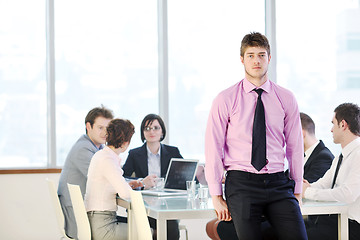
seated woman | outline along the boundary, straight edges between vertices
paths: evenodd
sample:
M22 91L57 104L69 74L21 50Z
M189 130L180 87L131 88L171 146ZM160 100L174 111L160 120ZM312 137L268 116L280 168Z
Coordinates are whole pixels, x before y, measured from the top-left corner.
M126 177L130 177L134 173L136 178L143 178L149 175L154 174L159 177L165 177L171 158L182 158L178 148L160 143L165 138L166 134L166 129L163 121L159 115L153 114L148 114L143 120L141 124L141 130L140 128L142 142L145 142L141 147L130 150L126 161L123 167L124 175Z
M89 166L88 175L85 198L85 205L91 228L92 240L105 239L111 240L114 239L127 239L128 236L126 223L121 222L119 217L116 214L117 209L116 198L117 193L121 198L130 198L130 189L144 186L151 187L154 179L150 177L146 178L142 181L137 180L133 180L127 183L123 176L123 171L121 167L121 161L119 154L123 152L128 148L131 138L134 133L134 126L129 120L113 119L109 124L107 128L107 144L103 149L98 151L93 157Z
M160 143L166 137L166 130L165 125L161 117L155 114L148 114L143 120L141 124L141 130L140 128L142 142L146 142L141 147L130 150L126 161L123 167L124 175L126 177L131 177L134 172L136 178L143 178L153 174L159 177L165 177L171 158L182 158L178 148ZM177 220L167 220L167 239L175 240L179 238L179 231L178 226L179 224ZM155 219L150 218L150 225L152 228L156 228L156 223Z

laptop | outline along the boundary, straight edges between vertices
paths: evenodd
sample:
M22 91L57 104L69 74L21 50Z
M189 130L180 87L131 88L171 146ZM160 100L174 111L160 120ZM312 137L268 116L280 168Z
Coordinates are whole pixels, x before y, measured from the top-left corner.
M201 185L208 185L208 184L205 177L205 165L200 163L199 163L196 174L196 177L198 181Z
M164 188L163 190L157 190L153 189L145 190L140 191L145 195L160 196L166 196L185 195L187 194L186 187L186 181L194 181L197 170L199 160L193 159L188 159L172 158L171 160L166 174Z

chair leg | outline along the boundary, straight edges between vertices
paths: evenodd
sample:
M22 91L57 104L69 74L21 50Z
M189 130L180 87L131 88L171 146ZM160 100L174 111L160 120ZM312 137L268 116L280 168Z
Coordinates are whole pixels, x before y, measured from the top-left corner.
M184 230L186 235L186 240L188 240L188 231L185 225L179 225L179 231Z

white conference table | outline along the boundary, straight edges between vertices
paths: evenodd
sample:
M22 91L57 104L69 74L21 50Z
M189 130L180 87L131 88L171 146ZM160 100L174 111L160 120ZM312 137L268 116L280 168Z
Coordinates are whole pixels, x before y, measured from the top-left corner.
M315 201L306 199L303 199L303 203L301 207L302 215L315 215L334 214L338 214L338 239L341 240L348 240L348 205L344 203L336 202Z
M211 198L209 198L207 202L200 202L199 199L188 199L187 196L161 197L148 196L143 195L143 197L145 204L147 215L157 220L157 240L166 240L167 233L166 220L181 219L210 219L216 217L216 214L213 207ZM301 209L303 215L339 214L338 229L338 238L342 240L348 240L348 208L346 204L335 202L314 201L303 199L303 203ZM118 198L117 204L131 211L130 203L126 200Z

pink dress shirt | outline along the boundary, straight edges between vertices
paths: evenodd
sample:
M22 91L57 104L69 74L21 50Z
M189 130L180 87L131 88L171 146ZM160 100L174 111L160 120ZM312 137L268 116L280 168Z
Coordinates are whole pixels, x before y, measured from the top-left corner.
M293 94L288 90L268 80L263 85L259 87L264 90L262 96L265 112L267 144L267 165L258 172L251 164L252 138L253 119L258 95L255 91L251 91L257 87L251 83L245 78L238 83L223 91L214 99L207 123L205 142L205 157L206 159L205 170L206 177L211 195L222 195L222 179L224 170L238 170L249 172L262 174L267 173L272 173L284 171L284 158L288 159L290 176L295 182L295 193L301 193L302 189L303 169L303 141L300 118L297 102Z

